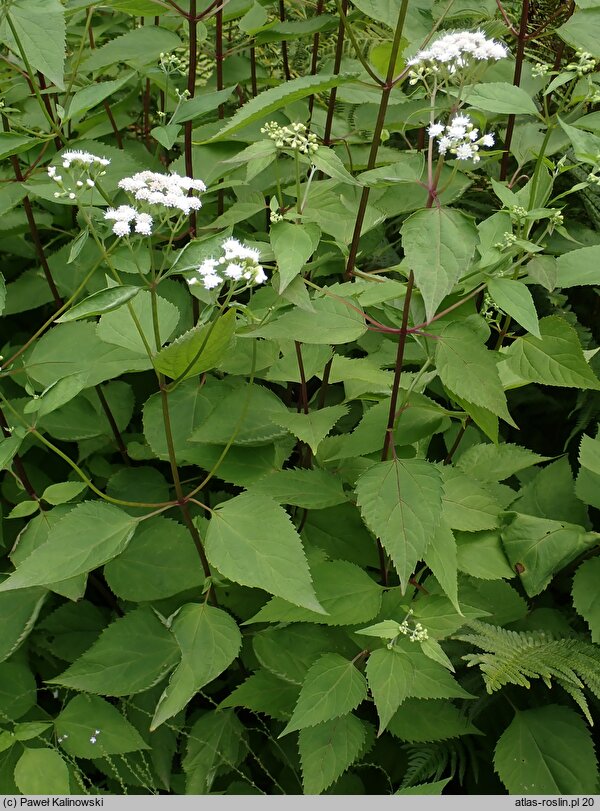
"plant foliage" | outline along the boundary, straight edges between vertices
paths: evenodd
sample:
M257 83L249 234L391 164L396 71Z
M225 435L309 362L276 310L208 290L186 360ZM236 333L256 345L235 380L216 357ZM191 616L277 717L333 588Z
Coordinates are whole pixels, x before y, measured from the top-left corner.
M593 2L425 2L421 0L231 0L222 4L195 0L0 0L0 252L0 784L3 794L595 794L600 782L591 728L600 716L600 482L598 302L600 283L600 7Z

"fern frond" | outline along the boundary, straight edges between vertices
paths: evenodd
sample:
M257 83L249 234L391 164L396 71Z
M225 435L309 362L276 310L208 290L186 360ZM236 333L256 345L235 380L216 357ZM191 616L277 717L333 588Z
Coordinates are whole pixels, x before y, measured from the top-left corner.
M476 753L472 746L465 740L448 740L448 741L419 744L408 744L402 747L407 752L408 760L407 768L403 778L401 789L427 782L434 782L444 777L457 778L462 785L468 766L477 775Z
M584 693L586 688L598 698L600 691L600 647L575 638L554 638L543 631L517 632L475 620L467 624L475 633L458 635L454 637L485 652L462 656L470 667L479 665L488 693L494 692L509 684L530 688L532 679L541 679L550 689L553 681L562 687L581 708L589 722L593 723Z

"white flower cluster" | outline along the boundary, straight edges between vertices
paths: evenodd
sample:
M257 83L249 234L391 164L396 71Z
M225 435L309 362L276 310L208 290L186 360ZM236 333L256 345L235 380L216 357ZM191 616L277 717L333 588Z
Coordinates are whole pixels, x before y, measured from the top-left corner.
M275 144L278 148L287 148L297 149L300 153L310 155L317 151L318 147L316 135L307 131L307 127L301 123L293 123L288 126L281 126L273 121L266 124L261 129L261 133L266 134Z
M82 150L67 150L61 156L63 168L67 169L70 168L71 164L78 164L87 167L98 166L105 167L110 164L110 160L106 158L97 156Z
M570 63L566 67L566 71L574 71L580 77L594 70L596 64L596 60L592 54L586 51L578 50L576 53L577 62Z
M409 623L409 617L413 614L413 610L410 609L406 618L398 626L398 635L403 635L408 637L409 641L414 642L420 642L428 639L428 631L420 622L416 622L412 628ZM387 647L391 649L395 643L395 638L388 643Z
M260 255L258 250L245 245L234 238L228 238L221 244L225 255L218 259L211 257L204 260L196 270L197 275L187 280L190 285L201 284L208 290L218 287L226 281L235 282L242 280L248 285L264 283L267 278L262 267L259 263Z
M456 160L471 160L476 163L481 159L478 154L480 146L489 147L494 146L494 135L490 133L480 136L478 129L474 127L473 123L468 115L460 114L455 116L447 126L440 123L431 124L428 128L429 138L437 138L438 147L440 154L444 155L448 153L455 156Z
M550 70L550 67L547 63L537 62L532 68L532 76L536 78L546 76Z
M48 176L56 183L60 190L54 193L55 198L67 197L72 200L76 199L80 190L95 187L97 178L106 174L105 167L110 164L110 160L82 150L66 150L60 157L63 169L67 171L66 183L62 174L58 173L57 167L52 165L47 168Z
M503 59L509 54L504 44L495 40L487 38L483 32L458 31L444 35L427 48L420 51L411 59L407 61L408 66L414 68L409 74L410 84L414 84L429 74L443 72L452 75L463 68L467 68L475 62L479 62Z
M95 744L97 741L97 737L100 733L101 731L97 728L91 736L89 740L91 744Z
M117 208L110 208L105 211L104 216L105 220L113 221L112 229L114 234L120 237L129 235L131 232L131 223L134 223L134 232L144 236L148 236L152 234L153 219L150 214L140 212L130 206L122 205Z
M176 209L187 215L192 211L198 210L202 204L200 198L196 196L188 196L188 191L205 192L206 187L203 181L176 174L163 174L145 170L132 176L121 179L118 184L119 188L133 195L135 200L145 202L151 205L161 206L171 209Z
M517 242L518 238L512 231L507 231L503 233L503 240L494 244L494 248L501 250L506 250L510 248Z
M169 53L161 52L159 56L159 66L162 71L167 74L176 73L183 75L186 71L186 65L184 60L174 53Z

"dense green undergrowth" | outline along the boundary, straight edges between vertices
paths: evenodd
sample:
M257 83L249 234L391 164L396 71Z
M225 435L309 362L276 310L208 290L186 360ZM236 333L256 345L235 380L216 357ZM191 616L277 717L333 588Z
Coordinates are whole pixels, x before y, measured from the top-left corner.
M4 793L595 794L599 771L591 732L600 707L600 460L597 334L600 275L600 3L385 0L307 2L262 0L1 0L0 252L1 374L0 792Z

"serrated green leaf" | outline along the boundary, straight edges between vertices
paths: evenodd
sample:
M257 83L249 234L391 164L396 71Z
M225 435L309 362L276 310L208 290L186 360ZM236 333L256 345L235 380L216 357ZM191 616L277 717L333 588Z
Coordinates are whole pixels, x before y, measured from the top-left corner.
M576 712L566 706L549 705L517 712L509 726L500 737L495 747L494 767L510 794L554 794L593 794L596 789L596 777L597 765L592 738L584 722Z
M575 486L575 492L578 498L584 502L600 510L600 438L593 439L587 435L583 435L581 441L579 455L580 468L578 474Z
M350 713L366 698L367 687L365 678L357 669L352 662L337 654L327 653L320 657L311 667L307 673L291 719L279 737L301 729L319 724Z
M312 240L302 224L282 221L272 224L270 232L270 241L278 268L280 281L278 292L281 294L291 282L300 272L314 251Z
M113 39L101 47L89 53L81 65L85 71L98 71L120 62L124 62L136 68L140 68L158 60L162 52L168 53L177 49L181 44L179 37L171 31L157 26L143 26L132 30Z
M285 428L302 441L309 445L312 452L316 454L320 443L329 433L338 421L348 413L348 406L343 405L325 407L318 410L311 410L308 414L291 412L279 415L275 418L276 423Z
M355 633L374 637L382 639L394 640L400 635L401 631L400 623L394 620L385 620L362 629L356 630Z
M235 311L232 309L209 324L194 328L185 333L159 352L154 359L155 368L172 379L186 379L210 370L219 365L231 343L235 330Z
M419 642L422 651L431 660L440 664L451 672L456 672L451 662L441 646L434 638L428 638Z
M540 338L539 324L534 302L531 293L526 285L519 281L502 277L496 277L488 282L488 290L498 307L510 316L530 333L536 337Z
M402 704L388 724L388 730L394 736L410 743L419 743L431 741L446 740L468 734L479 734L477 728L449 700L433 699L422 699L408 698Z
M318 74L314 76L306 76L288 81L283 84L264 91L244 105L211 140L216 141L230 136L244 127L266 117L277 110L307 96L326 91L332 88L356 78L357 74L353 73L342 73L337 75L325 74Z
M451 674L445 667L429 658L424 654L417 643L402 639L396 643L396 650L408 659L406 667L407 675L411 667L413 672L413 678L407 693L408 697L427 699L456 698L470 699L474 697L460 686Z
M38 70L60 89L64 88L65 41L66 37L65 10L59 0L15 0L7 10L15 33L5 24L3 33L9 46L17 55L21 56L19 47L13 34L16 34L27 59L34 70Z
M90 501L79 504L51 528L46 541L21 562L16 571L0 585L0 591L50 584L91 571L117 555L125 548L133 533L136 525L134 520L121 510L111 505L97 501Z
M486 580L493 580L504 578L510 579L516 574L509 564L502 544L499 530L486 530L477 532L456 532L457 554L457 565L460 570L474 577Z
M100 290L85 298L65 313L55 320L57 324L65 324L70 321L77 321L81 318L90 318L95 315L100 315L111 312L121 307L141 292L141 288L125 284L118 287L108 287L104 290Z
M141 607L129 612L106 628L95 643L66 670L48 682L78 690L108 696L118 696L131 695L148 689L163 679L179 662L180 650L174 637L149 607ZM147 643L151 638L152 644Z
M106 618L104 613L92 603L86 600L80 600L76 603L64 603L44 618L36 628L38 642L55 657L62 662L73 662L94 643L106 626Z
M598 590L598 584L600 580L600 559L594 558L582 563L575 574L573 581L572 593L574 606L587 623L590 629L592 640L596 644L600 643L600 594Z
M136 343L134 351L108 343L104 343L96 333L97 326L91 322L75 322L58 325L50 330L37 341L30 354L26 356L30 376L44 387L48 387L62 378L75 375L82 375L86 388L116 377L127 371L139 371L150 367L150 362L144 352L143 356ZM110 318L115 317L117 321L123 321L122 314L110 313L101 318Z
M153 352L156 349L152 303L152 297L150 291L142 290L132 301L130 305L137 320L137 325L128 309L103 314L96 328L96 335L103 342L125 348L131 352L147 356L147 344ZM176 306L158 294L156 298L160 339L163 344L169 340L175 330L180 319L180 312ZM138 324L144 334L145 340L141 337Z
M137 528L126 549L104 566L104 575L111 590L121 599L137 602L161 600L188 589L201 587L204 579L196 549L186 527L173 520L160 516L143 521Z
M449 777L442 780L431 782L432 783L419 784L401 789L395 792L395 796L438 796L442 795L443 790L452 778Z
M351 714L349 714L309 728L300 729L299 748L302 770L304 793L310 795L321 794L357 759L363 748L366 737L366 729L363 721Z
M287 415L287 409L280 399L271 390L257 384L242 383L230 389L199 427L190 435L191 443L225 444L230 442L234 445L252 446L265 445L286 435L285 430L278 427L276 422L278 417Z
M499 377L494 355L487 350L481 338L468 323L455 321L449 324L442 330L436 343L436 367L443 384L452 392L467 401L488 410L514 425L507 409L506 398Z
M207 93L203 92L199 94L194 98L183 101L173 115L172 120L174 124L179 124L199 118L207 113L212 112L229 99L236 88L232 86L219 91Z
M6 517L9 519L22 518L27 517L37 512L39 508L39 501L29 500L25 500L20 502L10 511Z
M35 678L27 664L17 661L0 662L0 712L3 720L16 720L24 715L36 704L37 686Z
M316 344L320 345L348 343L356 340L364 334L367 328L362 316L353 309L356 305L326 296L312 299L313 313L296 308L286 313L258 328L253 330L252 335L279 340L296 340L308 344Z
M27 136L17 134L10 132L0 132L0 159L4 159L11 156L20 154L29 150L40 143L40 140Z
M497 482L502 481L519 472L539 463L547 461L551 458L542 456L524 447L508 443L492 444L475 444L464 451L456 461L456 466L465 473L481 482Z
M58 505L66 503L70 501L87 489L87 484L84 482L63 482L50 485L44 490L41 498L49 504Z
M557 35L575 49L588 52L596 58L600 58L600 47L598 36L600 29L600 8L581 8L556 30Z
M555 573L598 542L598 534L586 531L584 527L572 524L515 513L508 513L510 523L502 530L502 541L509 561L514 570L518 572L526 592L530 597L538 594L546 588Z
M339 156L331 149L320 146L318 150L310 156L311 163L324 174L343 183L359 186L363 185L351 175L345 167Z
M10 556L12 563L17 567L36 550L47 542L50 529L72 509L72 505L60 505L49 511L41 512L31 520L20 534L17 543L11 551ZM87 573L86 573L44 585L45 587L72 600L80 600L85 590L87 579Z
M441 477L437 468L427 461L412 459L397 459L392 461L377 463L359 478L356 485L357 501L366 524L380 540L392 560L400 578L401 586L404 591L418 561L425 554L427 546L441 519L443 490Z
M586 361L575 330L566 320L559 316L549 316L540 320L541 340L529 335L516 339L506 351L504 362L509 370L524 380L547 385L599 390L600 382Z
M356 650L356 646L341 638L334 630L309 623L296 623L288 625L265 629L255 634L252 643L254 653L261 666L277 677L300 688L310 667L323 653L335 651L344 655Z
M466 102L473 107L488 112L507 114L517 114L539 116L538 112L531 95L522 88L506 82L486 82L474 86L466 92Z
M151 136L162 146L167 150L171 149L177 141L182 132L182 129L180 125L171 123L172 124L160 125L152 128L150 132Z
M186 793L208 793L215 776L221 771L227 772L236 766L247 752L245 729L232 710L210 710L202 715L194 724L189 733L186 752L182 764L188 778L186 786Z
M408 217L401 228L402 240L407 266L414 272L415 282L423 297L426 309L427 319L432 318L442 300L453 290L454 286L467 269L476 247L477 233L473 222L460 211L444 207L434 207L427 209L421 209Z
M0 470L9 469L15 456L16 456L23 441L24 438L14 435L1 439L0 440Z
M348 498L343 489L342 480L331 473L317 468L310 469L288 469L277 471L263 477L257 482L249 487L249 492L264 495L281 504L293 505L308 509L323 509L346 502Z
M26 795L52 794L63 795L70 793L69 771L66 763L56 750L43 748L25 749L15 767L14 774L15 782L21 792Z
M556 267L557 273L556 286L563 288L581 285L600 285L600 246L595 245L578 249L560 255L556 260Z
M365 622L376 616L381 604L381 589L371 577L358 566L347 561L335 560L314 564L312 569L315 591L320 604L327 613L323 614L296 606L278 597L273 598L253 617L246 622L276 622L283 621L294 622L311 621L315 623L330 625L348 625Z
M565 521L573 524L586 525L588 520L588 513L585 506L576 495L570 463L568 457L564 456L541 469L522 487L516 499L510 506L516 512L559 521Z
M210 521L206 537L206 553L210 562L225 577L240 584L260 588L295 604L320 613L325 613L316 596L301 541L286 512L272 500L264 496L243 494L226 502L215 510Z
M33 721L31 722L23 722L16 724L13 729L13 734L16 740L25 741L38 737L52 726L52 722L39 722Z
M259 670L251 675L226 698L220 703L219 708L225 708L244 707L253 711L263 713L273 718L286 721L290 718L298 696L298 687L283 680L265 670Z
M116 707L99 697L85 694L72 698L55 719L55 728L57 736L61 739L60 746L70 755L75 757L94 758L115 754L121 754L150 748L137 731L123 716Z
M367 663L366 672L369 688L374 700L380 721L378 735L382 734L394 714L409 694L414 677L411 661L393 646L390 650L386 647L375 650L371 653Z
M443 501L444 517L451 529L473 532L486 529L491 529L498 526L501 507L492 494L472 478L458 470L445 466L442 470L444 486L444 494Z
M114 93L128 83L136 75L132 72L127 72L116 80L100 82L96 82L80 89L74 94L69 104L67 113L68 119L74 118L98 105L108 98Z
M446 521L442 519L424 554L424 560L431 570L444 591L457 611L461 613L458 600L457 581L457 544L453 533Z
M205 604L188 604L179 609L171 625L171 629L181 651L181 662L172 674L166 687L159 700L149 729L153 730L182 710L196 693L226 669L237 656L241 643L241 636L236 622L225 611Z
M48 388L43 391L41 395L27 404L24 409L24 413L36 413L38 419L41 419L72 400L87 386L86 377L82 374L74 374L63 378L52 384Z
M0 594L0 663L10 657L20 646L30 633L34 626L47 594L45 589L35 587L10 593Z

